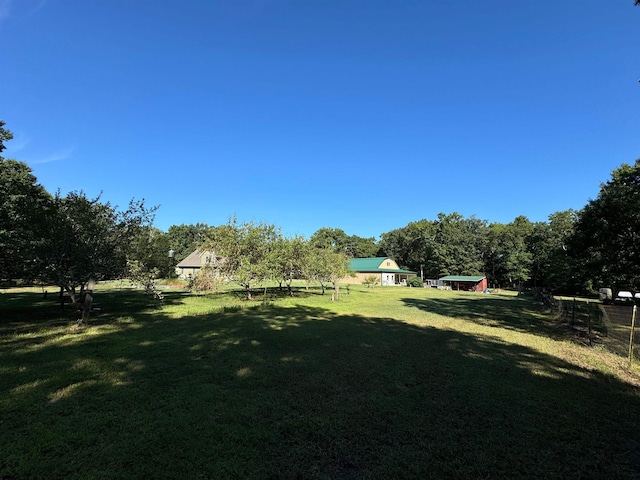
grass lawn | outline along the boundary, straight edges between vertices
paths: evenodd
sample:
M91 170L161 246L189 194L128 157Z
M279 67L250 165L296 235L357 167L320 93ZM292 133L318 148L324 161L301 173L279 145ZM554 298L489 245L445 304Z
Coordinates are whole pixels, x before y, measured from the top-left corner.
M317 291L300 289L293 298L278 296L274 290L250 303L231 290L209 295L189 295L179 289L167 290L164 305L155 304L138 291L99 286L94 299L102 308L86 328L75 328L75 317L36 291L5 290L0 293L0 479L178 478L182 479L537 478L640 478L640 383L623 358L567 340L550 316L530 297L403 288L353 288L336 303Z

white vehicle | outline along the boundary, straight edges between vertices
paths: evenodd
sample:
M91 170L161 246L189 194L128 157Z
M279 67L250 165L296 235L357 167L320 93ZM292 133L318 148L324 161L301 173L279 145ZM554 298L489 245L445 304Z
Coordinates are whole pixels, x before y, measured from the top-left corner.
M634 295L629 291L619 291L617 294L615 300L614 298L614 303L632 305L634 302Z

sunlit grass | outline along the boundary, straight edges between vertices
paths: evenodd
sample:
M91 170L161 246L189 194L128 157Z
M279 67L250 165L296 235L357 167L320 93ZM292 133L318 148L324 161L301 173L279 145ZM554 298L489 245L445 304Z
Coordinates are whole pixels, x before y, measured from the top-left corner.
M343 288L339 302L301 283L291 297L276 288L256 292L253 302L228 286L217 293L192 295L181 288L166 288L164 304L157 303L135 290L116 285L99 285L94 300L102 309L91 317L88 327L77 328L73 311L60 312L54 298L43 302L41 290L3 291L0 301L0 478L634 478L639 472L636 452L640 444L640 402L637 377L626 367L624 360L599 347L589 348L563 336L554 319L531 297L407 288Z

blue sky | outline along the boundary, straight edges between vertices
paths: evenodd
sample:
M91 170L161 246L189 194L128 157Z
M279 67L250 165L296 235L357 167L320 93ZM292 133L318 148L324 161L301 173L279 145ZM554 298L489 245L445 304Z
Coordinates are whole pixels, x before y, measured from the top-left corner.
M320 227L342 228L349 234L371 237L444 211L506 224L519 215L544 222L553 211L582 208L621 163L633 163L640 155L640 9L630 0L456 0L390 1L277 0L215 1L193 0L0 0L0 115L14 135L3 155L29 163L40 183L50 192L82 190L124 208L131 197L159 207L155 225L166 231L170 225L195 223L222 224L231 216L276 224L287 234L310 235Z

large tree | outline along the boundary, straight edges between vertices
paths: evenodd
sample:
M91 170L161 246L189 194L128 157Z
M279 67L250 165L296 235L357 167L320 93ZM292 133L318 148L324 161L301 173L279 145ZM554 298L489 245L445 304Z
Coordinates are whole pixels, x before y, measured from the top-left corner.
M343 253L351 258L360 258L373 257L378 253L379 247L373 237L366 238L355 235L347 235L341 228L332 228L324 227L317 230L310 238L310 244L315 247L322 248L329 248L336 252Z
M174 252L174 258L176 262L183 260L203 243L214 229L205 223L198 223L187 225L183 224L170 226L167 232L169 242L169 246Z
M98 280L117 277L125 274L127 258L134 240L140 229L152 224L155 208L146 208L143 201L131 201L127 209L123 211L119 211L108 203L100 203L100 197L90 199L82 192L72 192L63 197L59 192L53 198L52 207L47 218L48 232L39 249L43 280L56 285L67 292L73 303L77 302L78 287L82 290L91 279Z
M583 273L583 280L585 287L609 286L613 287L640 288L640 159L633 165L623 164L612 172L611 179L601 186L597 198L592 200L579 212L574 234L569 245L570 253Z
M46 230L45 221L51 206L51 197L37 181L30 167L24 163L11 159L5 159L0 156L0 281L6 281L16 279L33 279L37 274L37 255L36 251L42 240L48 234ZM0 151L5 149L3 142L12 139L12 133L3 128L4 122L0 121Z
M548 217L548 222L535 222L529 241L529 249L532 255L531 270L531 280L534 286L548 289L554 292L576 294L576 275L574 262L567 253L567 244L574 230L574 226L577 219L577 212L571 209L570 210L555 212Z

